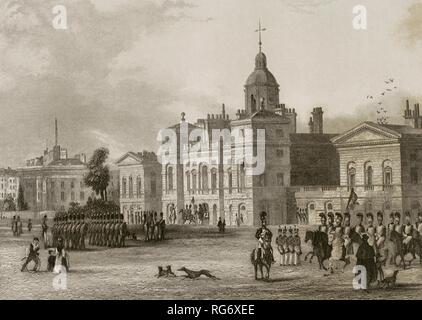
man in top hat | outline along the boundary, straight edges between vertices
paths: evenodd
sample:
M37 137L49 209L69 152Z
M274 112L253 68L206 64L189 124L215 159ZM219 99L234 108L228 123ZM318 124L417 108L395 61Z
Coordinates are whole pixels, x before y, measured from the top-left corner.
M286 250L285 252L286 239L287 237L284 231L287 229L282 229L280 225L279 227L278 231L278 235L276 239L277 248L280 254L280 266L284 266L286 263Z
M378 249L383 248L386 239L386 235L387 231L385 226L383 223L383 212L379 211L377 213L377 218L376 235L375 240L376 238L376 245Z
M320 219L320 223L321 223L318 228L318 231L326 233L328 233L327 219L324 213L320 213L319 215Z

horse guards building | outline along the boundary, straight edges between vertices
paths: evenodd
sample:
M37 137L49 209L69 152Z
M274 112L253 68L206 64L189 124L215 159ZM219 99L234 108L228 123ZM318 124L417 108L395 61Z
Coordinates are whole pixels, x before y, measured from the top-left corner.
M127 152L116 161L109 189L109 197L120 203L121 211L129 224L140 224L143 211L162 211L168 221L170 213L191 206L196 209L201 204L208 216L206 223L216 224L220 216L228 224L258 225L260 211L266 211L269 224L304 223L315 224L319 222L319 213L345 212L352 187L358 197L353 212L375 212L381 210L386 216L392 211L409 211L415 216L421 207L422 189L422 117L417 103L412 111L408 101L404 111L404 124L398 125L365 122L341 134L324 134L322 107L314 107L309 122L309 133L296 133L297 113L279 101L279 84L268 68L266 55L261 51L261 42L255 60L255 67L244 85L245 107L237 111L234 119L230 119L223 104L221 114L211 114L190 124L182 113L180 122L164 130L161 152ZM87 172L85 154L69 158L66 149L61 148L57 141L57 125L56 121L56 143L52 150L45 150L44 155L30 161L16 172L16 182L23 186L26 201L32 209L45 210L67 209L71 200L83 204L92 193L83 184L83 175ZM215 130L223 133L213 140ZM7 181L14 181L8 170ZM256 163L247 160L258 159Z

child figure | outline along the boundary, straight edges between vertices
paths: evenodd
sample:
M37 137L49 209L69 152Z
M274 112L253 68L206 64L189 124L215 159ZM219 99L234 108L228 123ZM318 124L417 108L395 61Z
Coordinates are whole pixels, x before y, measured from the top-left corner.
M55 265L56 255L54 254L54 250L50 249L48 252L49 254L47 264L47 271L49 272L53 272Z

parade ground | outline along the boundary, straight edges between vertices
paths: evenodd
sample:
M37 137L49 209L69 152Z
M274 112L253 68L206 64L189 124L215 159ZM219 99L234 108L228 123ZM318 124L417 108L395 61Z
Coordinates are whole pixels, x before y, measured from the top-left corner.
M399 273L396 288L371 290L367 292L354 290L352 284L354 263L341 272L331 275L319 270L315 258L313 264L306 262L297 267L282 267L277 263L272 267L270 281L255 281L249 254L255 245L255 227L226 228L226 234L220 234L216 227L168 226L167 240L161 242L152 242L146 243L142 240L128 240L126 248L112 248L89 247L84 251L70 251L71 271L67 274L66 289L56 290L52 283L56 275L46 271L48 250L41 250L42 267L40 272L20 272L25 250L34 235L39 236L39 226L35 226L31 235L26 232L19 238L13 237L9 226L3 223L0 227L0 299L419 299L422 295L422 269L416 260L410 268ZM192 270L206 269L222 280L212 280L206 277L195 280L185 279L182 272L176 270L184 266ZM171 265L173 270L178 276L174 278L156 278L157 267ZM392 275L394 267L386 267L385 272L386 276ZM309 252L309 246L303 244L303 253ZM275 235L277 227L272 227ZM305 229L301 228L302 238ZM279 259L278 252L274 258Z

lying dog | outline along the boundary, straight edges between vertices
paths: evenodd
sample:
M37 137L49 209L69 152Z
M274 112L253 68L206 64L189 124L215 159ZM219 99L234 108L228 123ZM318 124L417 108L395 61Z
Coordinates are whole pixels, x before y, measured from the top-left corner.
M176 276L174 272L172 270L170 265L169 264L166 268L166 270L164 270L162 266L158 266L158 274L156 275L158 278L163 277L174 277Z
M210 271L206 270L202 270L196 271L190 270L185 267L181 267L183 268L178 269L178 271L183 271L186 273L185 277L191 279L196 279L200 277L201 275L205 275L205 276L214 280L220 280L220 279L211 274Z

